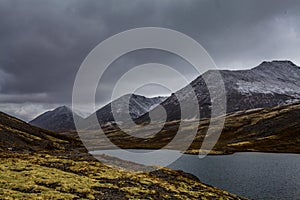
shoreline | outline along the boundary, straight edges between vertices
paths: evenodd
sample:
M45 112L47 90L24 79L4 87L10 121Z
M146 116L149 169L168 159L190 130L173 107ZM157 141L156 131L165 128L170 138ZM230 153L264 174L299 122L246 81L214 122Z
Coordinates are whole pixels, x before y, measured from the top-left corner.
M50 155L55 152L8 152L0 151L0 166L1 170L0 175L2 179L0 182L0 197L22 198L33 198L72 199L76 198L95 199L111 198L118 199L145 198L164 199L168 197L172 197L178 199L193 199L206 198L236 200L244 200L244 198L201 182L198 178L191 174L181 171L163 168L150 172L134 172L109 166L102 163L94 159L89 153L78 152L71 155L70 152L56 152L62 155ZM126 163L127 161L120 161Z

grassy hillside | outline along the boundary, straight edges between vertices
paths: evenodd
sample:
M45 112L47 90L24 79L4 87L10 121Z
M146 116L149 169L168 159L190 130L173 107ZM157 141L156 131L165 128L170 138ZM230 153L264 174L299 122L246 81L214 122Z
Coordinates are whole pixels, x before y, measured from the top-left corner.
M0 164L0 199L16 198L21 199L27 198L54 199L76 199L80 198L87 199L243 199L236 196L210 186L200 183L199 180L190 175L180 172L165 169L149 173L135 173L109 167L95 161L73 160L63 156L58 157L54 156L37 154L33 155L15 154L0 154L1 159Z
M1 112L0 113L0 131L1 135L0 140L0 150L4 151L8 150L19 151L41 151L50 150L54 152L65 151L73 149L81 146L79 140L67 135L60 134L42 129L37 127L32 126L18 119Z
M240 112L228 115L226 118L225 126L217 144L213 149L217 152L222 152L229 153L245 151L250 151L290 153L300 153L300 103L282 106L268 109L257 109ZM196 141L201 141L201 130ZM198 145L193 144L191 149L196 149ZM201 128L206 129L204 124Z
M66 135L62 135L31 126L24 122L0 112L0 199L112 199L116 200L121 199L244 199L200 182L197 178L189 174L183 172L164 169L146 173L129 171L122 168L110 167L99 162L86 153L79 141L73 137ZM107 156L102 156L111 163L118 162L118 166L125 166L130 163Z
M253 151L271 152L292 153L300 153L300 103L294 103L296 104L280 106L274 108L258 109L237 112L227 115L222 133L211 154L227 154L236 152ZM116 128L107 127L106 134L115 144L123 148L133 148L154 149L161 148L168 144L174 137L177 133L180 121L173 121L165 124L163 129L158 133L153 135L152 130L156 128L157 124L145 126L141 132L138 127L131 127L126 130L121 131ZM184 134L180 135L179 141L184 141L191 136L191 130L198 127L198 132L196 138L186 153L194 154L198 153L203 141L204 137L207 137L209 143L211 137L206 135L210 123L210 119L204 119L200 121L188 121L182 128ZM97 135L97 131L85 131L86 137L90 145L99 148L107 149L111 148L110 143L105 143L104 138L102 142L94 143L93 135ZM130 136L140 134L150 136L149 138L145 139ZM175 146L171 146L170 149L180 149L180 143ZM96 138L102 140L99 136ZM219 128L213 126L213 128Z

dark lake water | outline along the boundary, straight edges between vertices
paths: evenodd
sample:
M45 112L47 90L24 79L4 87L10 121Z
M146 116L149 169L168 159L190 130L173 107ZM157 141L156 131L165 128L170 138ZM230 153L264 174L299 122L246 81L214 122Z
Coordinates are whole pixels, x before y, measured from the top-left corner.
M183 155L176 161L167 167L178 170L182 170L198 177L202 182L251 199L260 199L264 200L271 199L300 199L300 155L294 154L259 153L258 153L237 153L232 155L212 156L207 156L201 159L196 155ZM130 156L123 152L121 153L116 150L112 150L110 151L99 151L102 153L139 163L146 164L164 164L164 158L170 154L169 156L177 156L179 152L169 151L158 154L150 161L146 158L142 159L138 156L137 157L130 155ZM147 152L147 150L131 150L135 152Z

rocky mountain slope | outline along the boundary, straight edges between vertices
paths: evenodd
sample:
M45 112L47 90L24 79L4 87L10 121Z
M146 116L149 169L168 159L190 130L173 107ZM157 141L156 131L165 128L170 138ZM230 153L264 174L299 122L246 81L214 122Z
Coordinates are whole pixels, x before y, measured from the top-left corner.
M159 104L165 108L168 121L177 120L182 118L181 108L188 113L194 113L194 106L190 102L195 92L199 106L201 118L209 118L211 114L211 100L216 101L222 97L218 86L214 84L216 77L215 75L217 71L222 77L224 83L227 101L227 108L225 109L227 113L232 113L237 111L246 110L257 108L269 108L294 102L300 101L300 68L289 61L273 61L271 62L263 62L258 66L249 70L235 70L237 71L228 70L208 71L200 76L190 83L194 91L189 90L189 87L185 87L169 97L161 97L149 98L142 96L133 94L126 95L104 106L83 121L84 127L92 129L98 127L92 119L96 116L101 125L105 125L109 122L114 122L115 119L112 113L112 107L121 122L125 123L129 120L129 116L138 123L143 123L149 121L149 111L153 112L157 111L156 106ZM66 131L75 129L71 110L65 107L61 107L53 111L49 111L29 123L51 130L58 131ZM205 80L210 80L214 88L209 91ZM193 114L188 114L182 117L188 119L194 118ZM178 98L180 99L181 103L179 103ZM76 117L81 118L75 114Z
M64 132L71 131L75 130L74 116L79 121L84 124L87 128L95 126L90 121L91 116L96 116L102 126L103 125L109 122L114 123L115 119L112 113L112 106L116 114L120 116L121 119L127 120L129 115L132 119L136 119L154 108L159 104L167 98L165 97L157 97L149 98L139 95L133 94L129 94L123 96L104 106L88 117L84 119L75 113L73 113L71 109L65 106L59 107L51 111L47 111L29 122L31 124L45 129L54 131L59 132ZM129 101L129 107L127 105Z
M227 113L257 108L267 108L299 101L300 99L300 68L290 61L274 61L270 62L263 62L258 66L249 70L239 70L235 71L227 70L218 70L223 79L225 87L227 100ZM211 96L204 80L207 79L212 83L217 76L215 76L216 71L208 71L190 83L196 94L198 99L201 116L203 118L210 117L211 111ZM180 106L187 110L193 108L189 101L193 93L186 87L172 95L161 104L167 111L169 121L179 119L181 118ZM221 97L217 86L214 87L210 92L215 96L213 100ZM141 122L147 120L147 114L140 119ZM181 105L179 105L178 99L179 97L182 101ZM184 118L192 118L195 116L187 116Z
M199 106L200 114L201 119L211 117L211 101L215 101L217 106L222 105L218 101L223 98L227 98L226 108L224 108L227 114L250 109L261 108L271 108L276 106L288 104L300 101L300 68L290 61L276 61L266 62L266 61L255 67L248 70L214 70L208 71L203 74L190 83L189 86L183 88L162 101L160 105L165 108L167 115L167 122L183 119L193 119L195 116L194 110L195 106ZM113 120L110 108L112 104L109 104L97 112L97 117L101 123ZM132 115L132 117L138 124L149 123L149 111L141 116ZM225 96L223 97L218 84L216 83L219 78L216 74L221 75L225 89ZM113 105L121 105L115 110L119 110L124 113L125 101L121 102L113 102ZM198 105L194 105L192 101L194 94L196 94ZM205 80L208 80L211 85L211 90L209 91ZM160 108L155 107L150 112L156 113ZM185 116L182 116L181 110L186 111ZM135 108L134 103L131 103L130 108ZM139 114L145 113L143 109ZM93 127L93 124L89 124L89 127ZM140 96L140 101L144 101Z
M80 116L75 113L73 113L71 109L65 106L61 106L51 111L48 111L42 114L31 121L29 123L32 125L40 127L44 129L60 132L75 130L74 117L73 119L74 116L80 120L83 120Z
M96 111L97 112L92 115L96 115L100 123L101 124L102 124L115 121L114 117L112 113L112 107L114 112L121 117L120 118L125 120L128 118L124 116L130 115L133 120L136 119L154 108L159 104L163 102L166 98L167 97L157 97L149 98L139 95L133 94L129 94L121 97L115 100ZM129 101L129 107L128 105L127 107L128 103ZM86 120L88 121L88 117Z

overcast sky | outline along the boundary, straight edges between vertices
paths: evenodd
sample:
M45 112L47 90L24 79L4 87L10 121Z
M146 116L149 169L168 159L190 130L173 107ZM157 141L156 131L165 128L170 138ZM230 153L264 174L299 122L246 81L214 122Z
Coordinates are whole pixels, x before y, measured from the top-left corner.
M78 0L53 0L49 1L31 0L0 0L0 110L25 120L29 120L48 109L61 105L70 105L73 85L77 70L86 56L98 43L111 36L127 29L150 26L170 28L185 33L199 42L213 58L219 68L224 69L250 69L265 60L276 60L281 59L293 61L296 65L300 65L300 1L278 0L157 0L119 0L115 1L93 0L86 1ZM111 86L115 80L134 65L152 62L164 63L183 69L183 73L190 77L195 78L185 62L173 55L164 52L150 51L136 52L121 58L115 62L107 73L106 79L102 80L102 89L98 90L97 100L99 104L103 104L109 100Z

